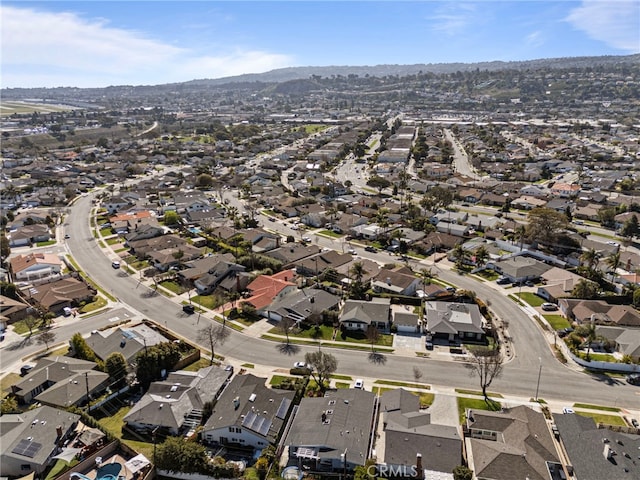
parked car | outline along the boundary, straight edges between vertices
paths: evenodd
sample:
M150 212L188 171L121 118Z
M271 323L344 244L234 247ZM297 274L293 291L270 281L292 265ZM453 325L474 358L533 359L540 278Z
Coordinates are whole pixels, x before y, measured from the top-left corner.
M294 363L294 368L299 369L306 369L310 371L312 370L312 366L302 361L299 361Z
M635 419L631 419L631 421L632 425L636 428L639 428L640 427L640 423L634 418Z
M426 349L429 350L433 350L434 346L432 342L433 341L426 341L425 344Z
M564 407L563 410L563 414L574 414L575 412L572 408L568 407Z
M190 304L185 304L187 305L183 305L182 308L183 312L189 314L189 315L195 313L195 308L194 306Z
M20 372L21 376L24 376L28 374L33 368L33 366L28 364L26 364L21 367Z
M351 255L356 255L357 253L357 252L354 248L350 248L348 251L348 253L353 254Z
M364 384L363 379L356 379L354 383L354 384L353 388L358 389L364 389Z
M366 246L365 249L365 251L373 253L377 252L377 249L375 247L371 246Z
M557 305L553 303L546 302L541 305L542 310L549 311L554 311L558 309L558 307Z
M509 284L510 282L509 278L502 276L496 280L497 285L498 284L502 285L506 284Z
M313 240L310 237L306 236L304 237L302 237L302 241L308 243L309 243Z
M121 265L119 261L113 261L112 264L112 268L117 269L119 269Z
M629 384L634 385L640 385L640 374L631 374L626 377L626 380Z

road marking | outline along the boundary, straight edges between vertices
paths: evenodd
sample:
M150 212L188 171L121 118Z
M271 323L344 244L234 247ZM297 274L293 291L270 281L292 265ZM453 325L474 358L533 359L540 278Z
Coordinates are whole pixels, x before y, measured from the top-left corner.
M120 320L120 317L116 316L114 317L112 317L107 320L110 322L114 322Z

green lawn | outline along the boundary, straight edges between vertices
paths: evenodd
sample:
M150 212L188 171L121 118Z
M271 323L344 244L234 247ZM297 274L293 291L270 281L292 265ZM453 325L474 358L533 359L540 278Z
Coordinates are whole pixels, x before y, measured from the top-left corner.
M112 237L114 238L110 238L106 239L106 243L109 245L113 245L122 243L122 239L119 237Z
M343 234L335 233L335 232L328 230L321 230L323 231L319 231L317 234L334 238L341 238L345 235Z
M600 423L608 425L621 426L627 426L627 425L623 418L617 415L611 415L595 413L579 411L576 411L576 414L587 417L593 418L596 423Z
M51 480L55 478L65 471L71 468L79 463L79 460L74 458L71 462L66 462L65 460L59 459L56 462L45 478L45 480Z
M335 382L335 388L342 389L346 389L350 388L351 384L350 383L340 382Z
M294 380L297 378L296 377L277 375L273 375L269 383L272 387L277 387L281 385L284 381L289 381Z
M100 309L106 306L107 304L107 300L102 297L98 296L97 296L95 301L84 306L79 310L82 313L89 313Z
M484 399L475 399L463 397L457 397L458 408L459 418L461 425L466 419L465 413L466 409L497 411L501 410L501 404L490 400L488 404Z
M498 273L493 270L489 269L485 269L476 273L476 275L477 275L489 281L492 281L498 279L500 275Z
M224 301L220 297L213 295L198 295L190 297L193 303L197 303L203 307L209 309L214 309L224 304Z
M420 399L420 404L421 408L424 408L430 406L433 402L435 398L435 394L431 393L424 393L414 392L414 394L418 395Z
M39 247L44 247L56 244L56 241L54 240L48 240L50 241L38 242L37 241L36 246Z
M371 343L366 337L363 333L355 332L344 331L339 333L336 337L336 341L340 341L361 344L369 344ZM393 336L389 334L383 334L381 333L376 341L375 346L380 346L391 347L393 344Z
M602 406L589 404L579 403L575 403L572 407L577 408L599 410L614 412L620 412L620 408L614 407Z
M471 390L463 389L455 389L456 392L461 394L483 396L482 392L480 391ZM488 396L498 398L504 398L501 394L492 392L488 392Z
M419 383L414 383L394 381L384 380L377 380L373 383L377 384L394 386L411 388L422 389L426 389L426 390L430 389L430 385L423 384Z
M289 333L290 337L318 340L323 340L328 341L332 340L333 336L333 327L326 325L321 325L318 330L314 327L309 328L301 331L294 331ZM277 327L275 327L271 329L270 328L269 333L278 335L278 334L282 335L282 331Z
M340 380L345 380L350 381L354 379L350 376L346 375L333 374L329 376L331 379Z
M590 355L590 359L593 361L612 362L618 362L618 361L613 355L605 353L593 353L593 351ZM585 360L586 360L587 354L584 352L579 352L579 357Z
M554 330L558 330L570 327L570 324L566 318L560 315L544 315L544 317Z
M177 295L179 295L187 291L184 287L177 282L172 280L166 280L159 283L159 285L160 285L166 289Z
M538 307L545 303L545 300L531 292L522 292L518 294L519 298L533 307Z
M210 366L210 361L211 360L202 358L198 360L183 368L183 370L187 371L191 371L194 372L206 367Z

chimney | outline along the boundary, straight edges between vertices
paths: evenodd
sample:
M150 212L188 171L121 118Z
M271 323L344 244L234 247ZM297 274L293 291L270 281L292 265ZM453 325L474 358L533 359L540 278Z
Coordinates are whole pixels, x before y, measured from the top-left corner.
M416 456L416 478L422 480L420 479L424 479L424 469L422 463L422 457L421 453L417 453Z
M62 427L63 426L59 425L56 428L56 433L58 438L61 438L63 434Z

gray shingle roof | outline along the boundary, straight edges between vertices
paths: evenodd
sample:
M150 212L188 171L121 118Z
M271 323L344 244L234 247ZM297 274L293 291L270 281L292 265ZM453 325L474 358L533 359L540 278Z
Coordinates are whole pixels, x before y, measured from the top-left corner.
M574 469L577 478L582 480L623 479L636 480L640 479L639 457L640 453L640 435L627 434L606 429L598 429L593 419L575 414L555 414L554 419L570 461ZM611 460L607 460L603 454L605 445L604 439L608 439L608 444L616 454Z
M306 447L312 449L320 459L331 459L339 458L344 451L348 451L348 460L351 464L364 465L368 455L369 440L372 427L375 397L373 393L357 389L340 389L333 392L327 392L326 396L321 398L303 398L285 441L285 445L297 447ZM326 417L323 423L323 413Z

